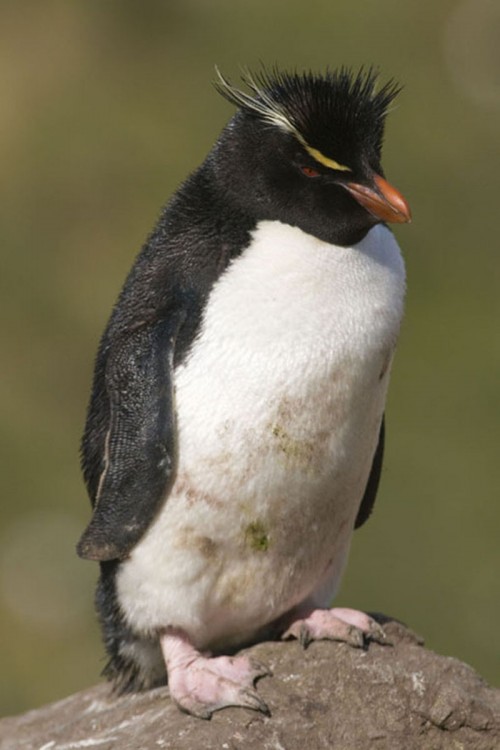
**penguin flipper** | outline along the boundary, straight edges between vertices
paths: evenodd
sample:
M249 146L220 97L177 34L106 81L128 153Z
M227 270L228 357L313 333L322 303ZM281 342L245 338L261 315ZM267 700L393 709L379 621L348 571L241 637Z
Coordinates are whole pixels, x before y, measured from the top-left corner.
M109 402L108 411L109 419L105 439L101 444L101 464L103 468L98 481L92 517L77 546L77 552L82 558L102 561L124 558L144 534L169 491L174 478L176 458L176 438L172 372L175 338L179 323L171 319L158 321L151 325L144 324L121 334L109 344L104 371L104 381L101 385ZM102 419L102 413L97 412L105 395L101 393L93 406L96 410L95 420ZM83 452L85 458L86 440L91 444L90 430L84 439ZM88 453L95 448L88 445Z
M385 430L384 417L382 417L379 434L378 444L374 455L370 473L362 500L359 508L354 527L356 529L363 525L369 518L373 509L380 479L382 467L384 450Z

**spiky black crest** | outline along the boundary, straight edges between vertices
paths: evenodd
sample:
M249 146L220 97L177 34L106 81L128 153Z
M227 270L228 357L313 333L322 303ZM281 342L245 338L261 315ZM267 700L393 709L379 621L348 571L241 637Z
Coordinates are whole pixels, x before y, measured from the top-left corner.
M286 73L275 68L269 72L264 69L256 75L245 69L241 77L249 92L237 88L216 69L218 77L215 87L224 97L247 113L292 134L302 143L320 150L326 154L334 152L337 140L345 141L347 135L349 140L370 146L380 153L385 118L390 105L402 88L391 79L377 91L378 73L372 68L354 73L346 68L317 75L310 72L300 73Z

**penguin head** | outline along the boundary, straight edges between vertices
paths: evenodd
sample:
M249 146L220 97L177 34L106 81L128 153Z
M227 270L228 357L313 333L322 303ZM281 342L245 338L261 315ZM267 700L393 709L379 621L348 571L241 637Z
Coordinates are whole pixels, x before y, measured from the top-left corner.
M320 239L342 245L350 245L360 241L375 224L382 222L406 222L411 220L410 208L402 195L385 180L380 162L385 119L389 106L400 89L392 80L376 91L377 75L371 70L354 75L345 69L320 75L264 71L256 76L247 71L242 78L249 91L239 90L218 72L216 87L223 96L238 107L238 111L223 132L216 146L212 160L218 185L241 209L259 220L276 220L296 226Z

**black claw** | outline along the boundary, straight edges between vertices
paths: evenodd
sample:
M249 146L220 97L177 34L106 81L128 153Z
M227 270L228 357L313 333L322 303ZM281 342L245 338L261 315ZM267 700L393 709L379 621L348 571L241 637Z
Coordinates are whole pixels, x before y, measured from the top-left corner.
M259 711L268 716L270 716L270 710L268 706L262 698L254 691L249 690L245 690L240 693L243 699L241 704L234 704L251 709Z
M253 678L253 682L263 677L268 676L274 676L270 668L256 660L252 658L250 660L252 668L255 672L255 676Z
M389 646L393 646L393 643L382 630L381 634L379 631L374 632L370 631L367 635L368 640L379 644L380 645Z
M368 632L365 634L367 641L372 641L381 645L393 645L386 634L382 627L375 621L373 621Z
M309 630L305 624L302 624L300 628L299 637L299 642L301 646L302 646L304 650L308 647L313 639L312 638Z
M365 648L365 634L360 629L353 625L349 627L348 636L348 641L346 638L346 642L352 647L357 648Z
M271 717L271 711L267 704L263 701L262 700L262 705L261 709L260 709L262 713L268 717Z
M271 712L267 704L264 700L259 697L259 699L258 710L265 715L269 717L271 716Z

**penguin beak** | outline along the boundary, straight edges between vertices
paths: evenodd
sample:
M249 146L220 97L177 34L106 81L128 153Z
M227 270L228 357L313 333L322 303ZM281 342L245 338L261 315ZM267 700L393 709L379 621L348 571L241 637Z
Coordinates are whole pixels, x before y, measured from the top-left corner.
M384 179L380 175L376 174L373 178L372 186L351 182L341 184L363 208L378 219L385 222L400 223L411 222L411 211L407 202L400 192Z

